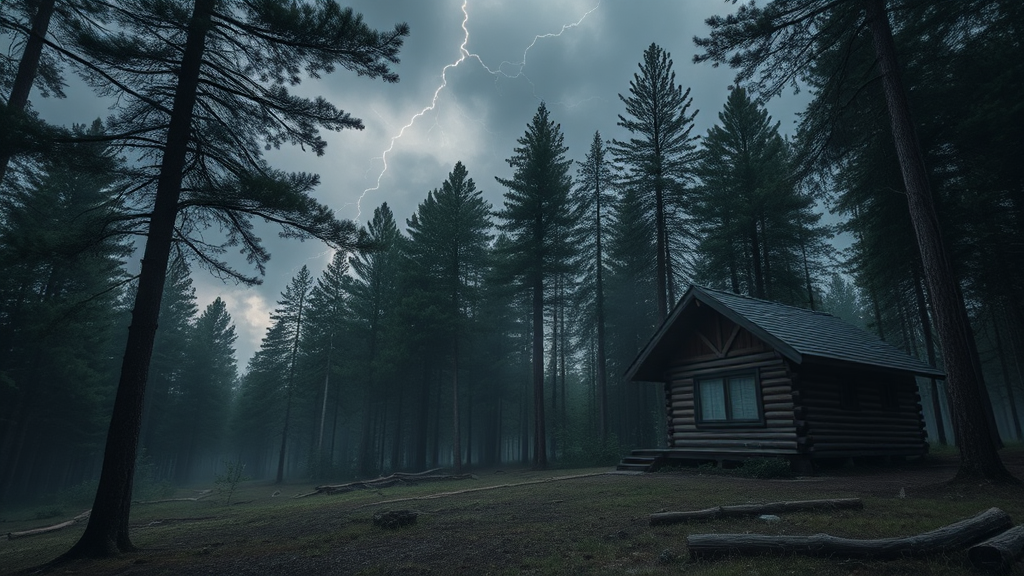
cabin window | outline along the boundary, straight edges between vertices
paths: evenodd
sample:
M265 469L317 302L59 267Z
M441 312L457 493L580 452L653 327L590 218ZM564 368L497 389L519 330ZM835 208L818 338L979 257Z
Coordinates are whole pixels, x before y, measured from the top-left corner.
M741 374L702 379L696 382L697 422L704 425L741 425L757 424L761 422L760 396L755 373Z

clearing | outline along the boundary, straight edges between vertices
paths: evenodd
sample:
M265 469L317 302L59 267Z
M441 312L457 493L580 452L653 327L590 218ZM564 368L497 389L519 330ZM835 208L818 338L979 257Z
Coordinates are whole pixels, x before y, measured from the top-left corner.
M642 475L607 474L609 468L538 471L515 469L479 471L474 479L292 498L312 490L311 484L274 485L248 482L235 493L230 507L220 498L132 506L133 541L144 551L106 560L71 563L42 573L87 575L312 574L622 574L863 575L974 574L964 551L932 558L889 561L835 560L796 557L744 558L690 562L684 537L697 533L828 534L856 538L897 537L920 533L963 519L994 506L1006 510L1017 523L1024 519L1024 488L942 485L956 471L956 455L947 449L918 464L848 467L807 478L757 480L699 468L684 468ZM847 497L861 497L865 509L784 514L778 522L767 522L754 518L731 518L653 527L648 524L651 512L693 510L719 505ZM50 534L0 541L0 574L27 573L71 547L85 527L82 523ZM67 509L50 520L35 519L53 507L3 511L0 526L3 534L54 524L79 514L84 508ZM417 523L393 531L374 526L372 516L384 510L411 510L419 513ZM1003 450L1003 459L1018 478L1024 478L1024 447L1016 445ZM1024 564L1017 563L1012 574L1024 574ZM193 492L182 490L176 495L187 498Z

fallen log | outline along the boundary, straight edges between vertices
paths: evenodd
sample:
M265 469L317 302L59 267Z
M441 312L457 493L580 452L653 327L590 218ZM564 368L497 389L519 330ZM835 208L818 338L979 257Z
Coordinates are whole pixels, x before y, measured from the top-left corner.
M213 495L213 489L209 490L197 491L199 495L195 497L184 497L155 500L145 501L133 501L132 504L142 505L153 504L166 503L170 502L199 501Z
M793 501L785 501L762 504L748 504L724 506L719 506L700 510L677 512L658 512L650 515L650 525L662 525L692 521L731 517L736 517L784 513L797 511L818 510L863 509L863 502L858 498Z
M359 481L343 484L318 486L311 492L296 495L294 498L301 498L317 494L337 494L360 490L387 488L399 484L414 485L421 482L428 482L454 480L477 479L473 474L450 475L444 474L436 474L440 468L417 473L407 473L397 472L385 477L364 481Z
M844 538L823 534L804 536L741 534L695 534L685 538L692 559L714 557L729 554L752 555L788 553L816 556L879 559L889 559L911 556L923 556L959 550L1006 530L1013 525L1009 515L998 508L992 508L975 516L935 530L909 537L865 540Z
M70 520L49 526L25 531L13 532L9 532L7 536L9 540L43 534L59 530L70 526L89 518L91 510L87 510Z
M974 567L996 571L1009 571L1016 561L1024 552L1024 524L1010 529L987 540L971 547L968 551L968 557Z
M434 499L443 498L477 492L519 487L523 486L569 480L591 477L608 475L612 472L600 472L566 476L559 476L521 482L480 487L449 492L445 492L413 497L408 497L382 501L365 503L352 507L351 510L361 509L365 507L385 505L403 502Z

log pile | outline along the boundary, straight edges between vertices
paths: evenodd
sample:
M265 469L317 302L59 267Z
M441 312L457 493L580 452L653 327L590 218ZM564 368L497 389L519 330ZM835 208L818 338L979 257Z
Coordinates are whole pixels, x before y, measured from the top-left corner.
M786 553L839 558L891 559L905 557L921 557L961 550L971 545L1008 530L1012 525L1009 515L998 508L992 508L971 518L921 534L900 538L874 539L851 539L822 534L806 536L740 534L696 534L686 537L691 559L710 558L729 554L754 555ZM1017 532L1009 538L1009 542L998 541L994 548L1007 550L994 553L1002 558L1015 558L1019 552L1024 534ZM986 551L979 551L974 554L987 559L995 557Z
M385 477L364 481L358 481L344 484L326 485L317 486L312 492L300 494L294 498L301 498L317 494L337 494L360 490L385 488L397 485L414 485L424 482L476 479L473 474L454 475L437 473L442 469L433 469L417 473L407 473L397 472Z
M70 520L49 526L25 531L13 532L9 532L7 536L9 540L43 534L63 529L88 519L91 513L90 509L76 516Z
M730 517L755 516L765 514L775 514L799 511L853 509L863 509L863 502L858 498L837 499L792 501L785 501L762 504L747 504L715 507L701 510L678 512L664 512L650 514L650 522L651 526Z

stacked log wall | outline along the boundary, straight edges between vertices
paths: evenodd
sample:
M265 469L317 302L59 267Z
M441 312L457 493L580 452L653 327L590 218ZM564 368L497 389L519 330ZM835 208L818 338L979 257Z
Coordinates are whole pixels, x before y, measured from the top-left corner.
M710 458L725 455L749 456L761 454L768 456L796 454L800 451L801 440L797 434L794 411L799 402L799 396L793 389L793 373L788 362L776 352L770 350L758 353L676 363L666 374L666 405L668 421L668 446L674 450L697 454L707 453ZM696 421L694 393L694 382L704 377L712 377L718 374L741 372L745 370L756 370L759 380L764 422L763 426L712 428L699 427Z
M920 400L913 376L880 372L814 368L807 367L802 371L801 388L802 406L797 410L798 428L805 437L811 457L824 458L866 456L893 456L922 455L928 451ZM847 401L844 406L843 394L844 378L855 387L855 402ZM891 400L895 402L886 406L885 387L895 388Z

